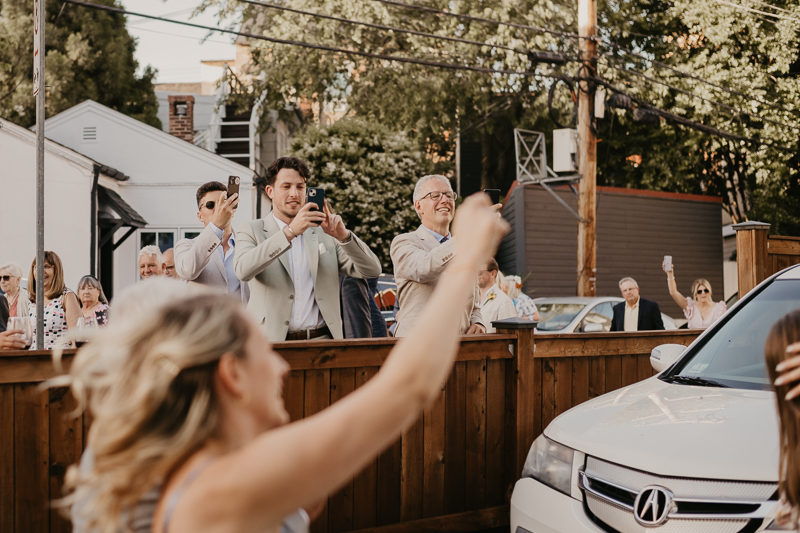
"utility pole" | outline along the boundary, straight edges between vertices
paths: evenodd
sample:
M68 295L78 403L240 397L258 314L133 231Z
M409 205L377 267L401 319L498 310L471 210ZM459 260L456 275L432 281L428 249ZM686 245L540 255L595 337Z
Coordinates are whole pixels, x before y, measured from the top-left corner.
M44 313L44 182L45 138L44 134L45 106L45 0L34 0L34 47L33 92L36 99L36 124L37 128L36 161L36 208L37 212L36 223L37 230L35 287L36 295L36 347L40 350L44 349L44 329L43 325Z
M591 297L596 296L596 178L597 162L596 135L593 129L595 85L593 81L579 81L579 108L578 123L579 145L579 171L582 176L579 189L579 214L581 218L578 231L578 248L577 295ZM595 39L597 31L597 17L596 0L578 0L579 43L581 66L579 78L587 78L596 76L596 60L597 44Z

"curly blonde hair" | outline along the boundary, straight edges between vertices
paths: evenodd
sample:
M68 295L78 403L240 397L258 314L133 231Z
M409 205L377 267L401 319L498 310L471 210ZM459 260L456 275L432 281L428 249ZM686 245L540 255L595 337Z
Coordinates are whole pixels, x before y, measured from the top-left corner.
M225 352L244 358L244 346L250 334L250 322L244 314L240 303L228 295L188 293L150 311L148 316L128 322L119 320L100 331L76 355L68 379L81 410L88 408L94 418L88 437L88 445L94 453L94 466L84 474L74 465L68 470L65 489L71 494L60 504L69 506L80 500L81 519L88 523L89 529L111 533L130 524L120 524L123 516L133 517L132 510L143 495L164 481L169 474L203 445L218 427L220 410L214 391L214 376L218 361Z

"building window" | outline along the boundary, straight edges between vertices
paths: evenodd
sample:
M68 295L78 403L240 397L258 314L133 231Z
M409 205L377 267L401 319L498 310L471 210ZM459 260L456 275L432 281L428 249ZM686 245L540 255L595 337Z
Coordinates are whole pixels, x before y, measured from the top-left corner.
M176 241L176 230L168 229L161 229L157 230L144 230L140 231L140 242L139 249L151 245L157 245L162 253L163 252L170 248L173 248Z

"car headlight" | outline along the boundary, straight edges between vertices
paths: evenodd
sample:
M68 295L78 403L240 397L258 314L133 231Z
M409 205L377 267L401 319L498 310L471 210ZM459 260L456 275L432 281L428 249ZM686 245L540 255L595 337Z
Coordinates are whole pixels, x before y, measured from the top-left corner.
M571 488L572 466L574 453L572 449L550 440L542 434L536 439L531 447L522 471L522 477L529 477L541 482L567 495L571 495Z

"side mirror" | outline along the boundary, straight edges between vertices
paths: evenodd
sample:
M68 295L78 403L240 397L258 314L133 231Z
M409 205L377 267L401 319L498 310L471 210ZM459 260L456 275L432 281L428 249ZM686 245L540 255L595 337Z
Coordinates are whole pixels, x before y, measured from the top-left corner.
M590 332L594 333L595 332L602 332L604 331L603 326L602 324L596 323L589 323L584 326L583 331L588 333Z
M661 372L671 366L683 354L686 349L686 346L677 344L665 344L658 346L652 350L650 359L651 365L656 372Z

